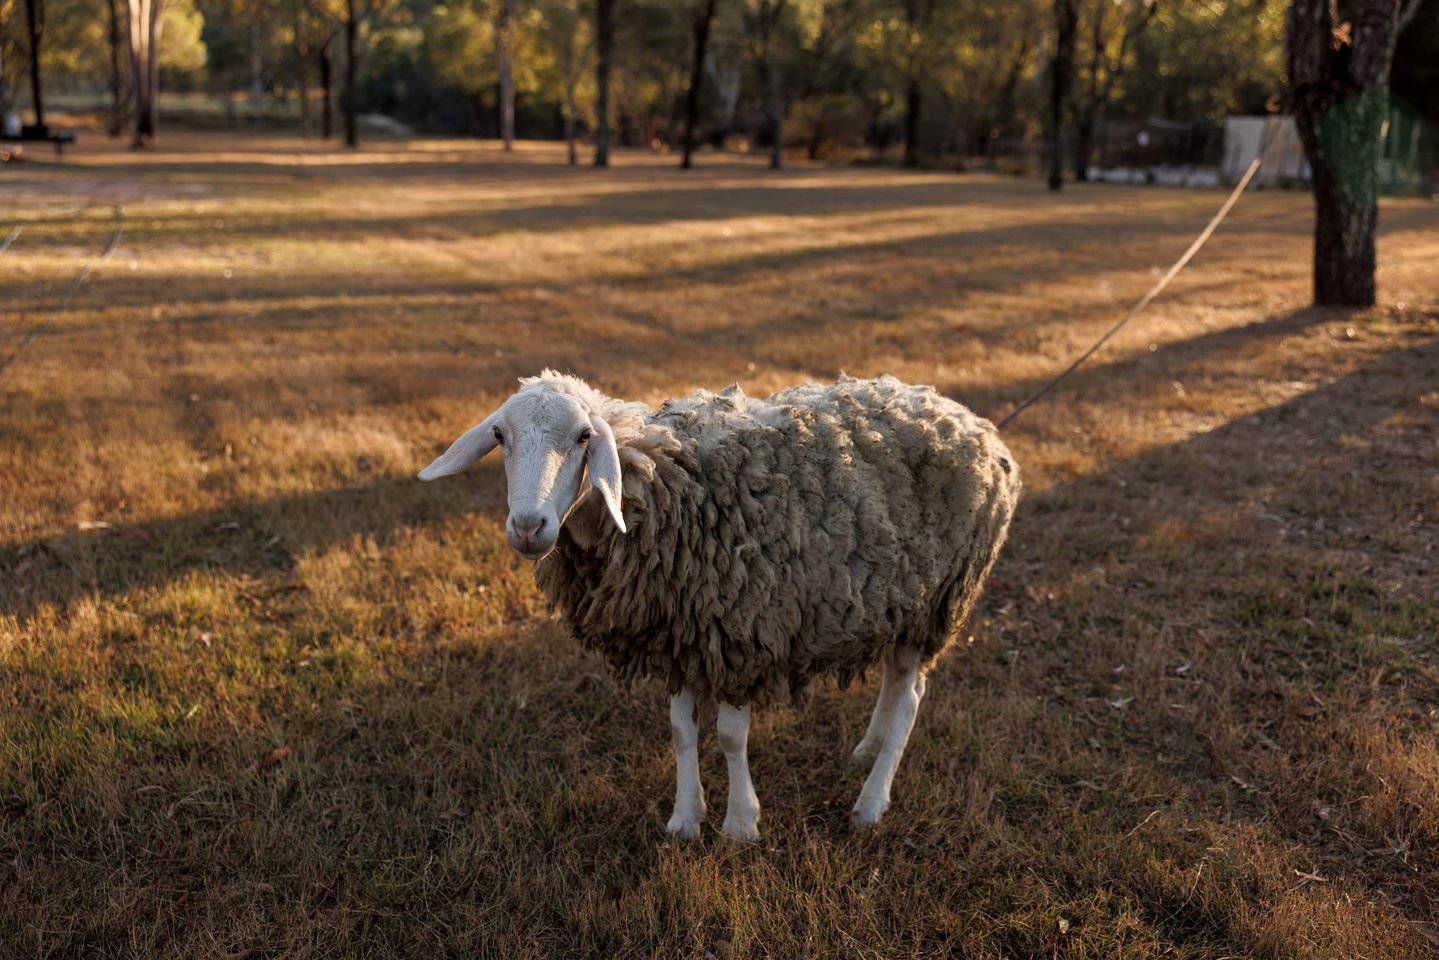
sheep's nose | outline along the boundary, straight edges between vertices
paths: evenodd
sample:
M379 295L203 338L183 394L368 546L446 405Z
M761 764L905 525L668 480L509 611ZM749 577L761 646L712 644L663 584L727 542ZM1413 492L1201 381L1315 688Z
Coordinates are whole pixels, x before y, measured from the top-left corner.
M547 522L545 517L535 514L529 514L514 517L511 522L516 535L526 545L531 544L543 529Z

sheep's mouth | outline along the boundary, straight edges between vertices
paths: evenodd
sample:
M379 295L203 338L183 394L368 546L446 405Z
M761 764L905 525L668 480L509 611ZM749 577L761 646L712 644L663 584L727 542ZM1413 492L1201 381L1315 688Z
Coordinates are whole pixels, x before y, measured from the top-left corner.
M524 559L532 561L538 561L548 555L553 549L555 545L551 544L541 549L529 550L518 548L514 548Z

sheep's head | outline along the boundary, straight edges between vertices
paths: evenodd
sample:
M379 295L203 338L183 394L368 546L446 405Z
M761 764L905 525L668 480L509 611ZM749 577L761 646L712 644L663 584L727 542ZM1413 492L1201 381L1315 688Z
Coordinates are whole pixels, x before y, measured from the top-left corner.
M537 561L554 547L562 524L592 486L601 496L619 531L627 530L621 511L621 472L615 438L610 426L581 395L553 388L553 383L537 377L508 399L499 409L454 441L447 451L418 474L428 481L464 470L499 445L503 452L508 488L507 540L525 558Z

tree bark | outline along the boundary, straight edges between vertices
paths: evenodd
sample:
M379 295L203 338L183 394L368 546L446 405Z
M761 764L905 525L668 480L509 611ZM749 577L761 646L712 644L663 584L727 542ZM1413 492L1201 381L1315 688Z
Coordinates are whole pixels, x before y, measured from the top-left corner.
M1378 161L1388 106L1389 78L1399 21L1398 0L1360 0L1346 29L1335 21L1328 0L1292 0L1286 22L1286 54L1295 120L1312 173L1316 212L1313 287L1315 304L1364 307L1375 303L1375 237L1378 215Z
M904 124L904 134L905 142L902 164L907 167L916 167L919 162L918 123L922 102L922 89L918 77L914 76L910 80L906 94L906 106Z
M613 16L615 0L596 0L596 138L593 165L599 167L609 166L610 136L609 111L609 94L610 72L613 42Z
M762 53L765 75L765 110L770 129L771 141L770 169L781 169L783 165L784 119L781 76L776 53L773 35L783 10L784 0L762 0L760 11L760 22Z
M44 115L43 92L41 73L41 49L44 27L44 15L43 0L26 0L26 11L30 56L30 76L33 108L36 116L36 127L43 133L46 128Z
M108 134L113 138L118 138L125 127L125 94L124 83L123 48L124 38L119 8L120 0L107 0L108 20L108 36L110 60L110 72L111 114L108 127Z
M262 33L261 26L258 21L251 25L250 33L251 47L250 67L251 71L250 96L253 121L257 127L263 126L263 98L264 88L262 66Z
M358 27L355 0L346 0L345 40L346 56L342 105L344 115L345 137L345 146L353 148L358 146L357 113L357 37Z
M321 133L324 140L332 139L332 84L333 62L332 43L334 34L332 30L319 47L318 63L322 96L321 111Z
M515 109L515 91L513 78L511 24L513 0L499 0L496 10L494 28L497 70L498 74L498 100L499 124L505 152L513 149Z
M1062 137L1064 116L1068 100L1070 76L1072 72L1077 16L1075 0L1055 0L1054 7L1056 34L1056 48L1051 67L1050 128L1052 141L1048 182L1050 191L1062 190Z
M157 133L158 122L159 72L158 60L162 29L163 0L128 0L128 30L130 45L133 133L133 147L146 147L152 144Z
M1094 137L1098 123L1098 117L1086 111L1078 120L1075 126L1076 136L1074 150L1074 173L1076 181L1087 182L1090 162L1092 157Z
M309 93L309 64L310 42L308 23L298 4L296 8L294 29L296 48L296 77L300 103L301 138L310 139L313 132L312 112Z
M700 103L705 60L709 35L716 7L716 0L704 0L694 24L694 44L691 74L686 99L686 115L681 168L691 169L695 132Z

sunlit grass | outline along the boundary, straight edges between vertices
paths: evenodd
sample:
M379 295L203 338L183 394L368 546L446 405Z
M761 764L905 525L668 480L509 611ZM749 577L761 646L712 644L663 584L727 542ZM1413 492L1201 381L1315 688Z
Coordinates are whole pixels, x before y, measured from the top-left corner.
M752 748L766 841L738 850L716 837L724 765L704 756L712 822L696 845L664 840L672 773L662 691L623 688L566 637L502 538L503 477L491 464L443 485L419 485L412 472L529 374L551 364L639 401L739 380L751 394L842 371L928 382L997 417L1081 350L1179 254L1219 201L1210 193L1090 185L1053 196L1025 180L808 167L778 173L716 157L690 175L628 153L612 171L563 168L557 146L383 143L353 154L299 141L174 136L143 156L89 139L64 163L7 167L0 200L27 231L0 263L5 342L46 325L0 382L0 941L11 955L269 955L728 956L1410 957L1433 951L1439 884L1439 679L1435 662L1439 436L1439 209L1416 201L1386 204L1380 245L1382 308L1355 314L1307 310L1309 198L1292 192L1251 195L1169 293L1059 392L1005 432L1025 471L1027 496L971 637L939 663L884 826L856 837L844 825L859 782L843 758L864 727L873 690L820 686L804 702L759 717ZM125 206L125 243L65 312L51 306L111 229L113 203Z

